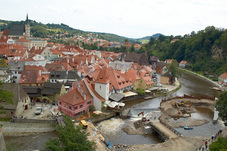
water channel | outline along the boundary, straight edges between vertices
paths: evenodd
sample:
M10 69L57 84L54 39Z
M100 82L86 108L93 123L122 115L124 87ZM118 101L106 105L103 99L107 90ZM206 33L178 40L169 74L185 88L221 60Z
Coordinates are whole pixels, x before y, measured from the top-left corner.
M126 107L135 108L155 108L159 107L160 103L163 98L167 98L175 96L183 96L184 94L188 95L199 96L204 95L211 96L218 96L220 92L208 89L213 86L212 84L195 76L191 75L187 73L182 73L180 79L182 86L178 91L168 95L156 98L149 100L144 100L140 99L126 102ZM113 145L122 144L130 145L133 144L155 144L163 141L156 134L142 135L127 135L121 128L125 127L129 125L132 125L134 121L139 119L132 118L130 119L124 119L126 120L118 119L112 119L106 122L105 124L101 125L102 129L102 133ZM53 138L57 137L56 132L51 132L49 133L44 133L37 135L26 136L22 137L23 145L18 143L17 150L34 149L44 149L44 145L48 138ZM176 129L185 136L210 136L218 131L223 126L218 123L214 124L210 122L204 125L196 127L191 131L184 131L181 127ZM191 118L202 118L209 119L211 122L213 116L212 112L201 109L198 109L199 112L193 115ZM16 137L5 137L5 141L9 144L13 144L12 140ZM19 143L20 138L18 138ZM25 143L28 142L29 144ZM105 126L102 125L107 125Z

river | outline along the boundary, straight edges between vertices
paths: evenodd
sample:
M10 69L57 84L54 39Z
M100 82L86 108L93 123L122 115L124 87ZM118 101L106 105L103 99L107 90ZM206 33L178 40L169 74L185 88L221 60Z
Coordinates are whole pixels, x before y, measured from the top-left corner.
M195 76L191 75L187 73L182 73L180 79L182 86L178 91L168 95L156 98L149 100L144 100L140 99L132 101L126 102L126 107L141 108L156 108L160 106L160 103L163 98L167 98L175 96L183 96L184 94L188 95L199 96L204 95L211 96L218 96L220 92L208 89L213 86L212 84ZM126 145L135 144L155 144L163 141L155 134L147 135L127 135L121 128L132 124L137 119L125 119L117 122L122 122L122 124L118 124L119 128L115 132L103 134L106 138L110 140L111 144L115 145L118 144L128 144ZM36 149L42 150L46 141L48 141L48 138L56 138L57 136L56 132L50 132L48 133L42 133L38 135L33 135L21 137L5 137L6 144L15 146L17 150ZM180 132L185 136L199 135L202 136L209 136L215 133L219 129L221 128L221 124L218 123L214 125L211 121L209 123L203 126L196 127L194 131L184 131L182 128L176 129ZM195 115L194 116L198 116L212 120L212 114L206 114L206 111L201 111L201 114ZM110 121L110 125L117 121ZM105 129L108 131L108 128ZM16 139L16 142L13 140Z

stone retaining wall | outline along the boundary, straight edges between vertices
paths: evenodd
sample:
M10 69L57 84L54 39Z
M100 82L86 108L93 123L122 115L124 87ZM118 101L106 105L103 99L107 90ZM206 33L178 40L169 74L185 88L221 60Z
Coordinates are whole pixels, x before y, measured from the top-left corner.
M17 123L43 123L56 124L56 119L42 120L44 119L14 119L14 122Z
M116 116L116 113L115 112L111 112L113 113L103 114L97 117L91 119L92 122L95 123L108 119Z

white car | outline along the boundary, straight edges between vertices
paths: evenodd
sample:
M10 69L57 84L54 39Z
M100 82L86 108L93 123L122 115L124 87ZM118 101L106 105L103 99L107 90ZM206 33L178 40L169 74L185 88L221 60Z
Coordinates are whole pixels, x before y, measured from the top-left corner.
M40 115L42 112L42 107L37 107L35 111L35 115Z
M157 87L162 87L162 84L157 84Z

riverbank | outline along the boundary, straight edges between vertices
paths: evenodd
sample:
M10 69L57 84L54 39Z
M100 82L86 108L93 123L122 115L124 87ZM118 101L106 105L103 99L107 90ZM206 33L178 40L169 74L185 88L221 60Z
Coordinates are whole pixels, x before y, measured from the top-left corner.
M218 82L213 81L210 79L202 75L196 73L192 71L186 69L178 68L179 69L182 71L190 74L201 78L209 82L210 83L211 83L217 87L218 87L222 90L220 91L226 91L226 88L221 86L222 85L218 84Z

